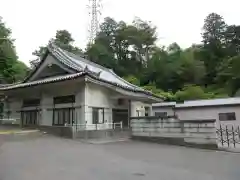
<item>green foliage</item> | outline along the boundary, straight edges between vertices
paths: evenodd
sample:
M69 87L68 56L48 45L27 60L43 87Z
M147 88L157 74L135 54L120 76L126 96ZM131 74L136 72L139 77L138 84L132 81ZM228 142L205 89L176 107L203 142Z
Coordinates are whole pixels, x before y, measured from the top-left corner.
M206 69L206 74L207 72L205 79L206 84L211 84L215 83L215 78L217 74L217 69L218 65L222 62L223 58L226 57L226 38L225 36L227 28L227 25L224 20L221 16L215 13L212 13L208 15L204 21L203 31L202 35L203 39L203 46L202 50L200 54L200 58L204 61Z
M91 60L106 67L111 69L126 80L133 84L138 85L160 96L164 97L166 101L171 101L175 100L179 101L195 99L203 99L233 96L239 96L240 86L240 25L227 25L223 17L215 13L210 13L204 20L202 35L202 43L193 45L186 49L181 48L177 43L173 43L167 47L160 47L156 45L157 38L156 27L150 22L136 18L131 24L121 21L118 22L108 16L100 26L100 30L93 44L88 44L85 52L73 45L74 39L68 31L64 30L57 31L55 37L51 40L62 48L71 52L78 54L84 54ZM8 82L12 82L21 79L26 72L26 68L22 65L18 63L17 58L11 37L11 30L6 27L0 20L0 37L7 37L8 41L0 41L3 46L0 50L0 59L5 63L0 67L1 74ZM42 46L37 50L32 54L41 59L46 50L46 46ZM38 61L32 61L38 63Z
M212 98L212 95L208 93L205 93L203 89L199 86L189 85L191 86L186 86L181 90L177 91L175 95L176 96L176 100L179 101L190 100L201 99L205 99Z
M18 57L17 57L14 44L13 45L14 41L11 37L11 29L7 28L1 17L0 18L0 75L1 79L0 80L0 84L3 83L12 83L23 79L23 78L27 72L27 68L25 64L18 61L17 62Z
M238 61L232 58L239 55L240 47L240 41L239 26L232 25L228 26L220 15L212 13L206 17L204 21L202 37L203 37L203 44L194 45L186 49L182 49L176 42L166 47L156 47L156 27L149 22L139 19L135 19L132 24L128 24L122 21L118 22L113 19L108 17L101 25L100 32L96 38L95 43L88 46L86 54L91 60L114 70L119 75L123 77L128 81L134 84L139 84L146 89L151 91L156 94L163 96L168 100L201 99L220 97L225 97L229 95L234 95L240 87L240 83L238 83L238 72L234 70L240 68Z
M131 75L130 75L126 77L124 77L124 79L132 84L139 86L140 86L140 82L139 79L138 79L135 77Z
M76 54L83 54L83 51L79 48L73 45L74 39L72 37L71 33L70 33L66 30L58 30L56 33L55 38L51 39L54 43L63 49ZM45 46L41 46L36 50L31 54L37 57L36 59L30 61L30 63L33 68L37 66L40 61L40 60L44 55L47 49L47 47Z
M239 71L240 65L240 55L238 55L224 60L220 65L218 69L218 75L217 77L218 83L224 85L228 91L230 95L234 95L240 87L240 69Z

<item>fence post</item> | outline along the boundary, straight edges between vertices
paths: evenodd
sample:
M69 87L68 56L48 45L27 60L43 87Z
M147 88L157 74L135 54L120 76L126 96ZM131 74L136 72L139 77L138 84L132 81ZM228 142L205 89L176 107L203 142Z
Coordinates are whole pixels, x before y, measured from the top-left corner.
M222 146L224 146L223 137L223 130L221 124L220 125L220 138Z
M226 133L228 148L229 146L229 138L228 129L226 125Z
M238 131L239 141L240 139L240 129L238 125Z
M180 122L181 133L184 133L184 122Z
M234 149L236 145L234 144L236 143L235 140L235 133L233 125L232 128L232 133L233 139Z
M160 128L164 127L163 126L163 119L164 118L160 117L160 123L161 121Z

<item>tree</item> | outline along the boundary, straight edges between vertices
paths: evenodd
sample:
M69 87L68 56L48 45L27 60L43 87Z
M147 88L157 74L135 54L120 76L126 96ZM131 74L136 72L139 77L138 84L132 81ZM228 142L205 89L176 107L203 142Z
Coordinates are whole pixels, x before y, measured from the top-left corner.
M57 44L58 42L60 46L62 44L69 45L74 41L74 40L71 35L67 30L59 30L56 32L55 41Z
M240 70L239 72L240 66L240 55L239 55L227 59L222 62L218 69L218 74L217 79L218 83L222 86L225 86L225 88L228 91L229 95L233 96L240 88Z
M226 45L228 56L235 56L240 53L240 26L233 25L229 25L231 26L228 26L225 33Z
M212 13L208 15L204 21L203 32L202 34L204 46L201 55L202 55L201 59L204 61L206 69L206 77L205 79L207 84L211 84L214 83L214 80L216 76L216 68L225 56L226 54L226 49L225 51L226 43L225 34L227 27L227 26L223 18L219 15L215 13Z
M178 71L178 75L180 76L182 82L184 82L184 84L192 84L201 85L205 76L205 69L204 62L200 61L196 56L195 51L197 51L197 49L196 47L192 47L190 48L189 48L180 53L179 62L180 60L180 67Z
M189 100L202 99L206 99L211 98L211 95L205 93L203 89L199 86L189 85L191 86L187 85L189 86L185 86L182 90L177 91L175 95L176 96L176 100L179 101Z
M55 39L54 37L51 41L61 48L68 51L73 53L76 54L83 54L83 51L79 48L73 45L74 39L73 39L71 34L66 30L59 30L56 32ZM32 67L36 67L38 64L40 60L44 55L47 49L47 47L45 46L40 46L37 51L36 49L32 54L37 57L37 59L30 61L30 63Z
M24 63L20 61L16 61L13 66L12 68L13 68L14 73L14 77L15 81L22 81L27 75L29 71L29 69Z
M40 58L42 58L45 53L47 49L48 48L44 46L40 46L38 50L36 50L31 54Z
M0 18L0 76L2 79L1 81L4 83L12 83L22 79L27 69L26 65L16 60L18 59L15 49L14 42L14 41L11 37L11 29L6 27L5 23L3 22L1 16Z
M140 82L139 79L138 79L135 77L131 75L128 76L124 78L124 79L132 84L139 86L140 86Z

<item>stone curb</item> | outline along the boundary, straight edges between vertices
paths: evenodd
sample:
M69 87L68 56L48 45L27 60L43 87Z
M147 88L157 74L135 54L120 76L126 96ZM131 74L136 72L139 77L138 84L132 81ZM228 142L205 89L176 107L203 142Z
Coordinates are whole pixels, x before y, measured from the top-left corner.
M98 145L99 144L107 144L111 143L122 142L129 141L129 139L125 138L126 139L122 139L110 140L80 140L80 142L85 143Z
M218 148L218 152L219 151L225 152L236 153L240 154L240 149L238 148Z
M39 130L24 130L22 131L7 131L3 132L5 131L1 132L0 130L0 135L8 135L19 134L24 135L22 134L27 134L31 133L40 132Z

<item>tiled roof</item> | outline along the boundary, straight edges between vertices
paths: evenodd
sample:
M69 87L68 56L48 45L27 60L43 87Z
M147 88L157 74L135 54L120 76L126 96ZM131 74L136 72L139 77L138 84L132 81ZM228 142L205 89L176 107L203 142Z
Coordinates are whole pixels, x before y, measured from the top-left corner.
M35 81L29 81L29 80L31 76L34 72L23 83L14 84L6 87L0 87L0 90L5 90L32 86L36 85L49 83L54 82L71 79L74 78L79 77L83 75L87 75L97 80L117 86L122 88L128 90L135 92L139 92L152 96L159 98L160 97L156 96L149 91L147 91L126 81L117 75L111 70L95 63L86 59L69 52L66 51L51 43L50 43L48 47L48 52L46 53L51 53L59 62L68 67L74 70L78 73L76 73L68 75L58 76L51 77ZM44 59L41 60L44 61Z
M89 71L94 73L99 74L99 79L100 79L114 83L115 83L121 86L124 86L133 90L144 91L146 91L145 90L128 82L121 78L117 75L111 70L95 63L79 56L64 50L63 50L55 45L53 44L52 43L49 47L49 51L58 59L63 63L68 66L76 70L77 71L83 71L87 68Z
M79 77L83 75L84 73L85 72L81 72L79 73L67 75L57 76L46 78L40 80L23 83L21 83L13 84L8 86L2 87L0 87L0 90L8 90L17 88L21 88L26 87L33 86L41 84L45 84L55 82L71 79Z

